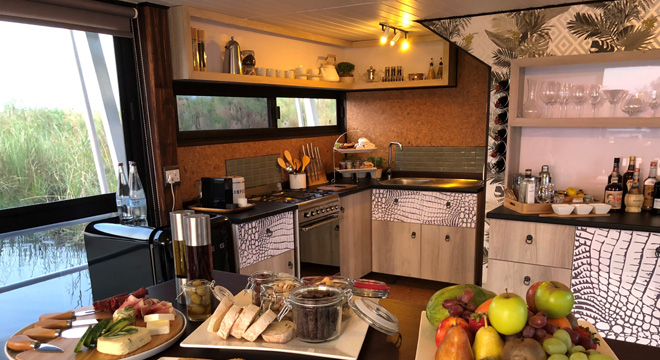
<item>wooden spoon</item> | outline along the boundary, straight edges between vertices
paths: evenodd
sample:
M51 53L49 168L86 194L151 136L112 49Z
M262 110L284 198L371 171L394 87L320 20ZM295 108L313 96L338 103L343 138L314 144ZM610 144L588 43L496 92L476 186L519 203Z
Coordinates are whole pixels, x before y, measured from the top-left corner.
M300 171L301 165L301 164L300 160L297 159L293 159L294 167L294 168L296 171Z
M305 172L304 171L306 167L310 162L311 158L306 155L302 157L302 167L301 171Z
M282 168L286 170L287 166L282 158L281 157L277 159L278 165Z
M291 164L293 168L293 163L291 154L290 153L288 150L285 150L284 153L285 159L289 162L287 163Z

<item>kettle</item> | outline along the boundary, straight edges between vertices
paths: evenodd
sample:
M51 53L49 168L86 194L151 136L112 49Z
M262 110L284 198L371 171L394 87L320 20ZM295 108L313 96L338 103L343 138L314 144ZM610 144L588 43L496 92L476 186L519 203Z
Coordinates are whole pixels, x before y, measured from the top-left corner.
M323 80L326 81L340 81L339 76L335 67L333 64L326 64L321 67L321 75Z
M241 53L239 44L235 41L233 35L230 41L227 42L225 46L225 52L224 67L223 72L233 74L242 74Z

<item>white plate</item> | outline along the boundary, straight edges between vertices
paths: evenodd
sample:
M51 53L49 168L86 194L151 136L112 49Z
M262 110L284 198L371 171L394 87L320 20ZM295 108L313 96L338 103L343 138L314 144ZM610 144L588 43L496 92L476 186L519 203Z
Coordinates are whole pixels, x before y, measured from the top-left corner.
M336 339L330 342L318 343L306 343L295 338L286 344L280 344L266 343L260 338L254 342L234 338L230 336L226 341L216 335L207 331L208 319L203 323L192 333L179 344L182 347L222 349L268 351L292 353L339 359L356 360L359 354L369 326L354 314L350 318L343 322L343 327L342 334Z
M342 153L362 153L371 152L377 150L376 148L364 148L354 149L356 148L350 149L344 149L334 148L335 151Z

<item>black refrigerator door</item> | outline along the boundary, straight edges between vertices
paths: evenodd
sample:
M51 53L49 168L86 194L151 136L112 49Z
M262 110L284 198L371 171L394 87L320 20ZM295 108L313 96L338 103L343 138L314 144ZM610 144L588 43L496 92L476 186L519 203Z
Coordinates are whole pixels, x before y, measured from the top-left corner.
M216 216L211 219L211 238L212 246L213 268L216 270L231 272L236 272L236 262L235 258L233 236L231 223L227 217L223 216Z

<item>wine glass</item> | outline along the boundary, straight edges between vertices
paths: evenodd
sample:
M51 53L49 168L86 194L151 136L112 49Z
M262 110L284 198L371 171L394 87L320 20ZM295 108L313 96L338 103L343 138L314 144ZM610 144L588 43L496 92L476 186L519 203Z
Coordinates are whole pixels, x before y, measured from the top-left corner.
M646 109L646 103L643 98L643 93L637 93L635 94L627 94L621 104L620 109L630 117L634 117L638 115Z
M596 84L591 84L587 90L587 97L592 107L592 117L595 117L596 106L600 101L602 99L601 86Z
M560 83L558 94L558 99L560 103L560 116L562 117L566 117L567 111L567 106L571 96L571 90L572 84L568 83ZM561 115L562 110L563 108L563 115Z
M605 89L601 90L606 97L611 106L611 116L613 117L615 116L616 108L617 103L622 99L624 95L628 93L628 90L622 89Z
M559 82L555 81L545 81L541 83L540 90L540 100L546 105L545 110L544 117L550 117L549 108L550 105L554 105L558 100Z
M587 93L585 85L576 84L572 86L571 91L570 100L576 104L577 110L577 117L581 117L581 112L583 103L587 100Z
M649 107L652 111L652 117L655 117L656 111L656 110L660 105L660 103L657 98L657 91L655 90L651 91L650 100L648 104Z

